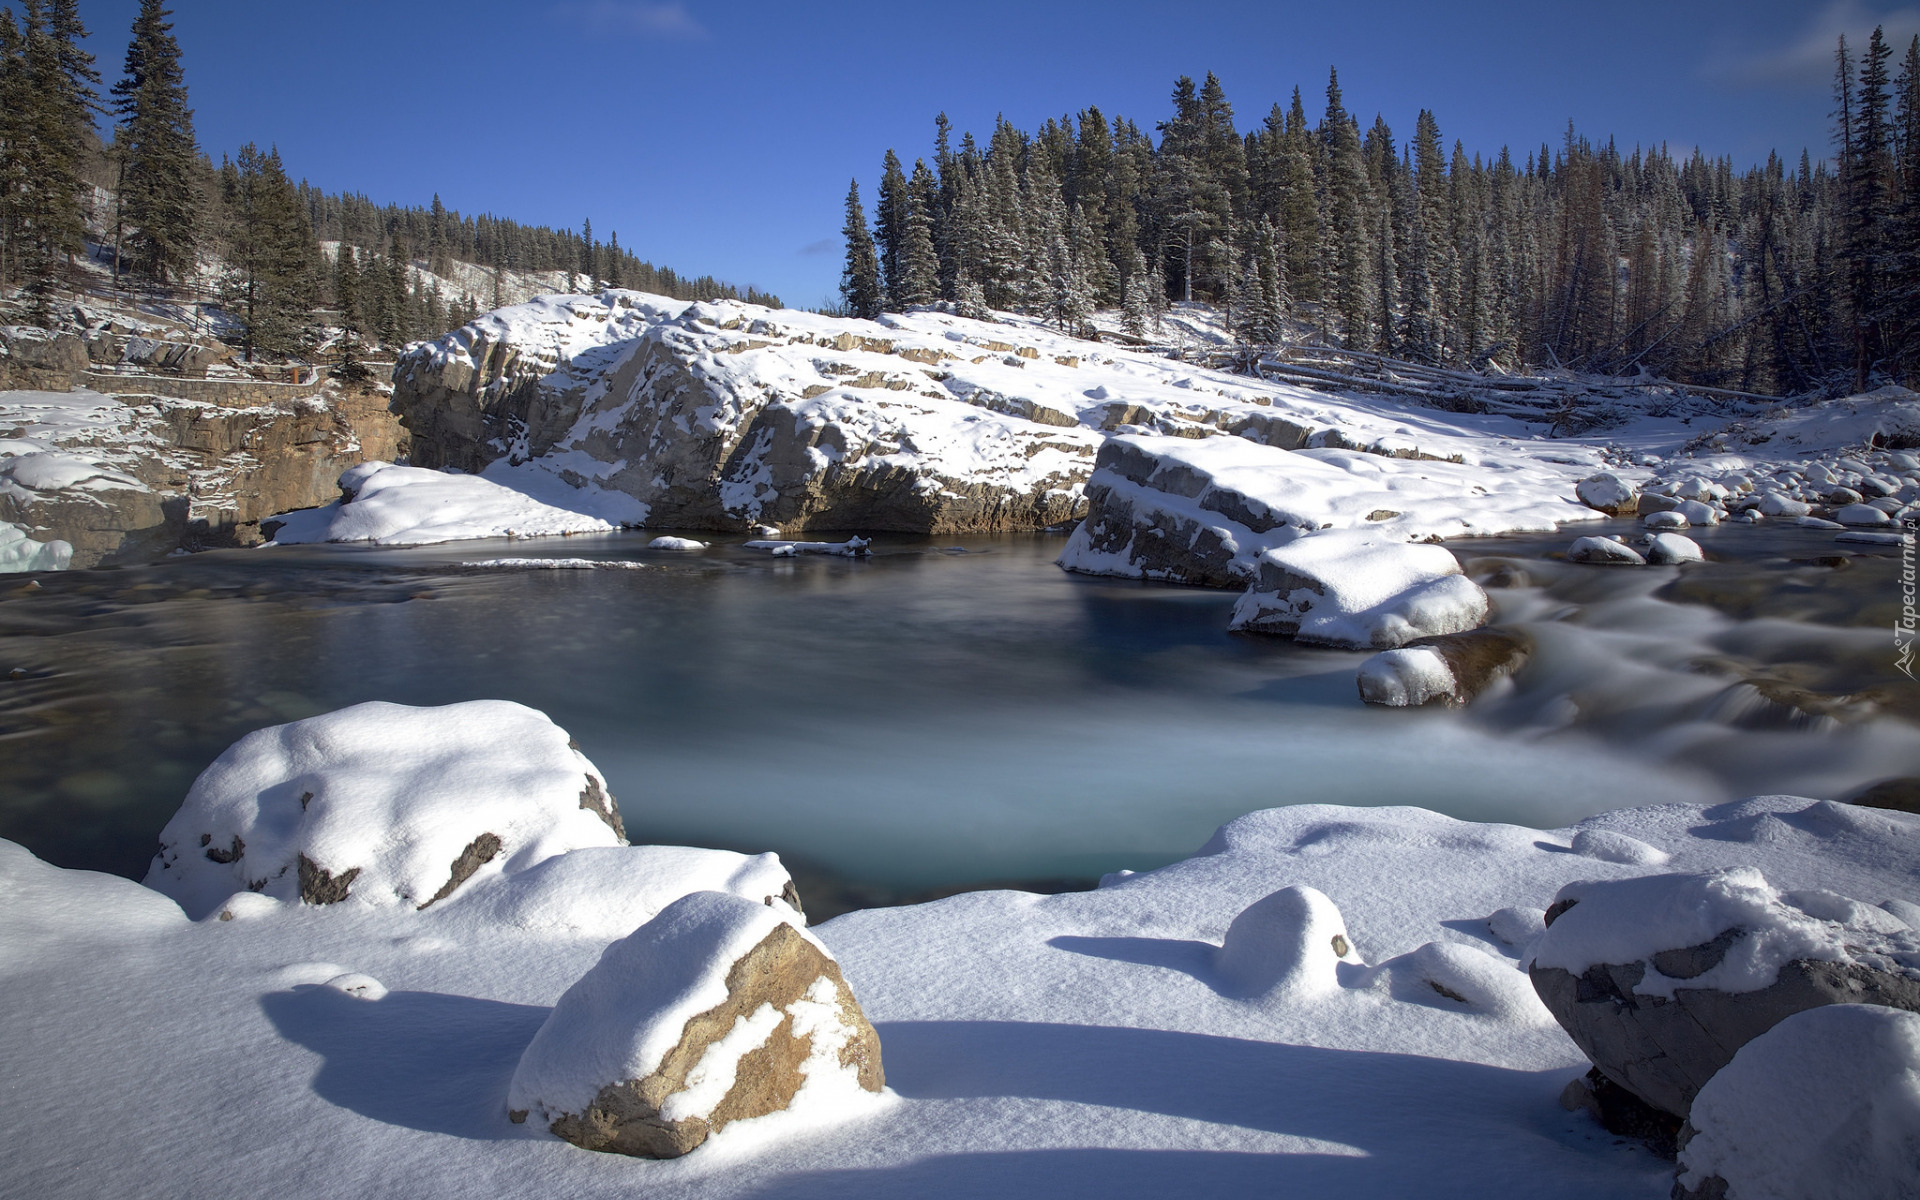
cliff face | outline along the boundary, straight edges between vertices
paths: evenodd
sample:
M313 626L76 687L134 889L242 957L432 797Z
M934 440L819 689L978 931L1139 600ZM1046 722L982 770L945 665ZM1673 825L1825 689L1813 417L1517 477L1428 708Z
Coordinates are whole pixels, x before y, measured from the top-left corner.
M404 456L406 437L379 394L332 392L290 402L237 409L158 396L116 395L78 390L0 392L0 521L42 547L65 541L71 548L70 566L85 567L149 560L177 549L259 542L258 521L273 513L325 503L336 496L339 473L362 461ZM16 552L15 561L34 567L54 566L55 554L35 558Z

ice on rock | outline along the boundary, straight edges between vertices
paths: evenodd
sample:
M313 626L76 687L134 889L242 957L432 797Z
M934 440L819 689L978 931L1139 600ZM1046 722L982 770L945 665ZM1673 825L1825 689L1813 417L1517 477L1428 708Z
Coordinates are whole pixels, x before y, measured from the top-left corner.
M1744 1045L1698 1093L1688 1118L1694 1132L1680 1152L1677 1197L1696 1198L1717 1195L1744 1200L1905 1200L1920 1193L1920 1015L1875 1005L1837 1004L1795 1013Z
M1485 591L1465 577L1452 553L1438 546L1397 543L1358 532L1331 531L1303 537L1264 553L1259 559L1256 579L1235 607L1229 627L1240 631L1291 635L1301 641L1354 648L1395 648L1421 637L1462 632L1484 624L1490 609Z
M1287 1000L1302 1000L1335 993L1340 989L1339 966L1343 963L1358 965L1362 962L1347 933L1343 916L1330 898L1312 887L1291 886L1272 893L1235 916L1215 957L1216 969L1227 991L1246 998L1271 997Z
M1691 539L1678 533L1664 532L1653 535L1649 540L1649 546L1646 556L1648 562L1659 565L1670 565L1704 560L1704 554L1700 546Z
M144 881L198 917L241 890L314 905L341 902L425 908L473 886L468 881L518 873L558 854L586 847L625 845L624 829L603 777L544 714L511 702L488 700L425 709L377 701L247 734L205 769L161 834L162 847Z
M1588 536L1576 539L1569 548L1566 556L1570 561L1582 563L1645 566L1647 560L1636 550L1610 538Z
M587 1149L657 1158L684 1155L732 1122L795 1109L820 1117L855 1112L884 1086L879 1041L824 945L793 923L791 911L723 893L699 892L678 899L640 929L607 947L598 963L565 992L524 1051L509 1086L508 1104L515 1121L533 1118L556 1135Z

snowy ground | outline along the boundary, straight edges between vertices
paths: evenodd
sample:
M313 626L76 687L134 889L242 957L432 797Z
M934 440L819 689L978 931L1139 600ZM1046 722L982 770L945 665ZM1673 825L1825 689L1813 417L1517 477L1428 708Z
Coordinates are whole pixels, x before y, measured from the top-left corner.
M858 1119L822 1128L795 1114L736 1124L685 1159L659 1163L584 1152L507 1118L506 1091L521 1054L559 995L614 941L685 890L719 887L754 897L784 876L769 858L594 846L487 867L460 891L424 910L379 896L318 908L245 891L192 922L171 899L121 878L56 870L0 842L0 962L10 1018L0 1026L7 1193L21 1196L355 1194L421 1197L490 1194L717 1196L1211 1195L1665 1197L1672 1167L1557 1106L1558 1093L1587 1063L1535 999L1523 971L1544 908L1566 883L1750 865L1781 889L1821 887L1872 904L1919 900L1920 818L1772 796L1733 805L1620 810L1556 832L1461 822L1416 808L1292 807L1233 821L1196 857L1152 873L1113 877L1089 894L973 893L914 907L860 911L817 927L881 1036L890 1097ZM471 738L442 766L409 758L404 727L372 715L314 738L250 739L226 773L360 781L337 800L407 836L405 778L418 778L446 822L467 819L441 795L510 749ZM525 771L554 773L559 795L592 769L535 719ZM1286 967L1291 941L1316 949L1330 929L1348 940L1344 954L1311 968ZM1318 889L1301 914L1273 894L1290 886ZM179 862L198 859L183 812ZM379 844L342 827L339 845ZM202 782L200 808L226 784ZM466 835L449 827L437 858Z

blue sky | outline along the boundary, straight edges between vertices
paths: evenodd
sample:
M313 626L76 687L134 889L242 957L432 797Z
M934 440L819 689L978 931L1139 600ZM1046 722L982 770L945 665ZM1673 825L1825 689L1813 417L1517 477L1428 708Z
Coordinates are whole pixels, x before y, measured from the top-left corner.
M1174 78L1218 73L1245 130L1298 86L1317 115L1329 66L1338 65L1348 106L1368 122L1377 111L1404 138L1421 106L1434 108L1444 136L1485 152L1558 142L1569 119L1593 137L1691 147L1756 162L1769 150L1824 152L1833 35L1862 38L1878 22L1905 39L1920 28L1920 0L1496 0L1468 5L1402 0L1294 3L1068 4L998 0L963 5L708 3L703 0L333 0L325 5L269 0L175 0L175 20L203 147L217 159L248 141L277 144L291 172L329 190L360 190L380 202L427 203L436 191L451 208L577 228L582 219L658 264L764 286L792 304L815 305L838 285L840 211L849 178L858 175L869 201L883 151L894 146L906 161L929 153L935 112L984 136L999 111L1024 128L1094 103L1147 129L1166 116ZM106 76L116 78L137 0L79 0Z

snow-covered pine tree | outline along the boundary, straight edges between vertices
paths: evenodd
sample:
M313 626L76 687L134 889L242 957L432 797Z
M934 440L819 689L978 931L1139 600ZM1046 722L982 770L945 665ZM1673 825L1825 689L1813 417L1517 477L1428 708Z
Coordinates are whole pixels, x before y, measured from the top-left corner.
M846 203L843 234L846 244L846 255L840 287L841 297L849 315L864 318L876 317L883 309L884 301L878 260L873 237L868 227L856 180L851 183Z
M984 180L984 253L978 265L978 278L990 307L1003 310L1021 307L1025 300L1029 259L1025 199L1021 182L1021 161L1025 156L1024 137L1001 117L986 154Z
M904 257L911 219L911 201L908 183L899 158L890 147L884 156L882 177L876 203L874 235L877 245L886 309L897 310L904 305L905 270Z
M1332 73L1327 88L1327 107L1320 131L1327 149L1328 218L1334 241L1330 258L1331 301L1338 316L1344 345L1349 349L1368 349L1373 343L1375 289L1373 274L1371 199L1357 128L1342 102L1336 71Z

